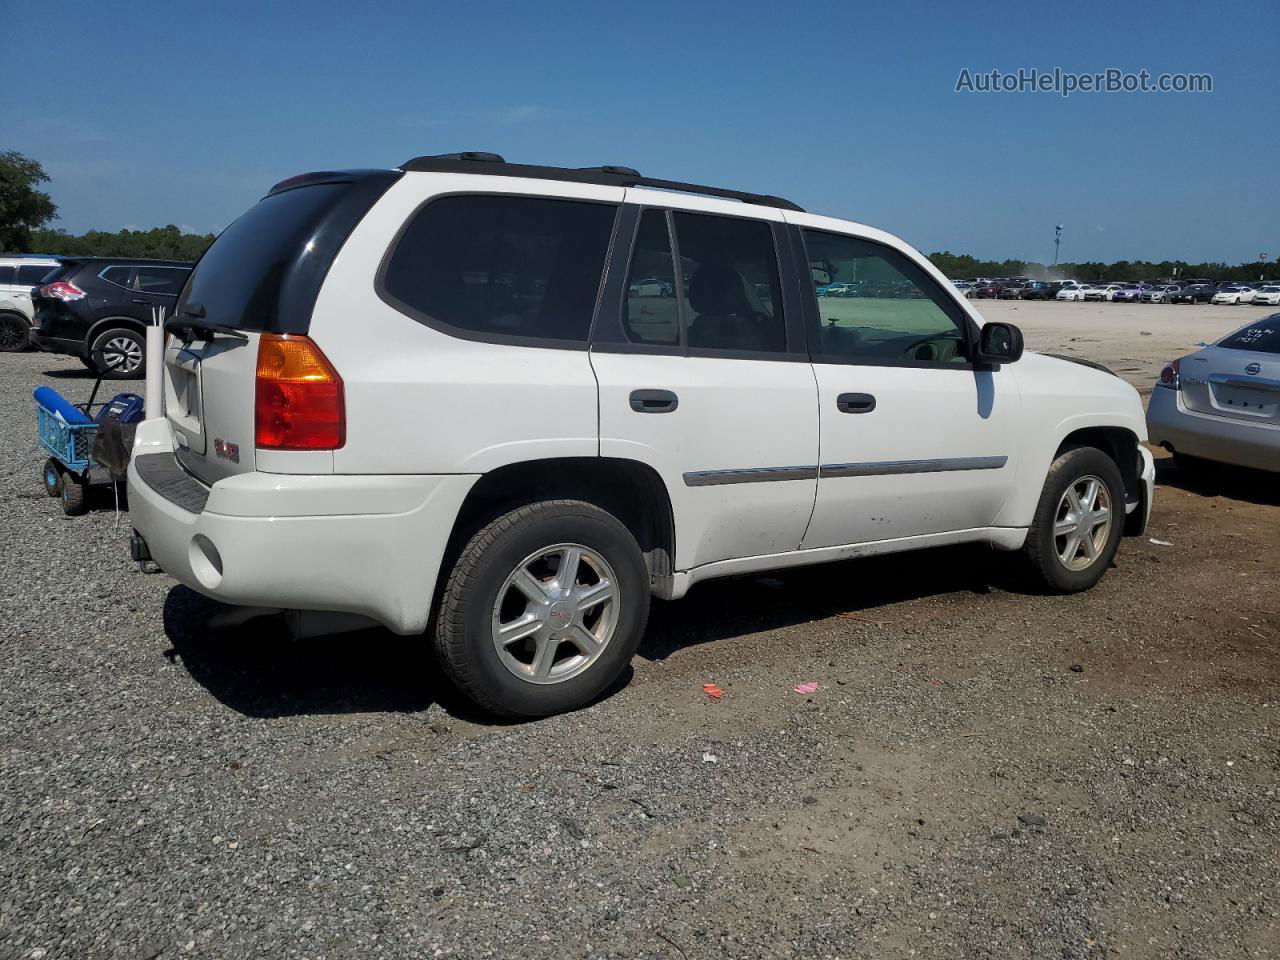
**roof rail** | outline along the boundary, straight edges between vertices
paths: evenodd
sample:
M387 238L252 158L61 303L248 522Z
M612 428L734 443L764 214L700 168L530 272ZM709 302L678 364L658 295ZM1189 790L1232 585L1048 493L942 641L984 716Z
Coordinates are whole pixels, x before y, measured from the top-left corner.
M581 168L570 168L508 163L498 154L475 152L459 153L411 158L398 168L407 172L479 173L484 175L518 177L625 187L643 187L731 199L750 204L774 207L803 212L803 208L783 198L702 185L644 177L631 167L605 166Z

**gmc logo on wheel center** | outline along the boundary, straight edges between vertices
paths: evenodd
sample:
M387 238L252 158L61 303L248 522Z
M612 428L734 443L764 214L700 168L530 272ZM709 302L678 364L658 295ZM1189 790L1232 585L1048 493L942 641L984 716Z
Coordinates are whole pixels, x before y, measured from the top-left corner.
M214 443L214 448L216 456L234 463L239 463L239 445L235 443L225 441L220 438L215 438Z

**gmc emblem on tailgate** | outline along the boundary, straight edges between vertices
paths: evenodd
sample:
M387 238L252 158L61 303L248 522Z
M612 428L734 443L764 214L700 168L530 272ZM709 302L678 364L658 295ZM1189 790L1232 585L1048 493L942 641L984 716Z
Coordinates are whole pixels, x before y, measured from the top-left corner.
M239 448L238 444L225 441L220 438L215 438L214 443L215 453L217 457L228 460L233 463L239 463Z

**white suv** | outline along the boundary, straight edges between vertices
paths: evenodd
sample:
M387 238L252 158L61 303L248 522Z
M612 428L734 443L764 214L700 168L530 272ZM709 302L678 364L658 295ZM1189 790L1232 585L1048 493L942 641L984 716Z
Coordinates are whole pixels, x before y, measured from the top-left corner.
M1056 592L1089 589L1106 571L1122 534L1142 531L1151 507L1154 473L1139 394L1105 369L1027 353L1015 326L984 321L928 261L895 237L855 223L808 214L783 199L645 178L626 168L565 169L508 164L490 153L416 158L394 170L304 175L281 183L219 237L196 267L177 305L165 354L165 416L140 424L129 474L136 560L153 561L187 586L253 614L283 610L301 635L380 623L400 635L429 634L447 673L479 705L505 716L540 716L590 702L622 672L644 631L651 596L676 599L704 579L967 541L1020 552L1040 584ZM817 287L857 280L857 297L816 297Z
M0 257L0 352L16 352L26 349L30 343L30 333L33 317L32 289L42 282L44 278L60 266L61 262L58 258L41 255L17 255Z

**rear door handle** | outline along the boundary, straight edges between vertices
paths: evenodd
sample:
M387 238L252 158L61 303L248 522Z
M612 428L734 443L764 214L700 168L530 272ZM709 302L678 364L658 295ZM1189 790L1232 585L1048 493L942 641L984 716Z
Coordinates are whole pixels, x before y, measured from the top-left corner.
M837 408L844 413L858 414L872 412L876 407L876 398L872 395L864 393L842 393L837 398Z
M675 393L667 390L653 389L639 389L631 392L629 398L632 410L642 413L665 413L675 411L678 406L678 398Z

